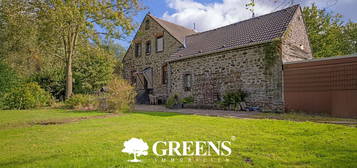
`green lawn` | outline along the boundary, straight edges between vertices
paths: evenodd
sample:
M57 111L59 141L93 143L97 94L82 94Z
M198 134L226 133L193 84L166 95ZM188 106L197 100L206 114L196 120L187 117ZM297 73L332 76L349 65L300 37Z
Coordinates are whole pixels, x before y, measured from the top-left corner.
M187 115L182 115L174 113L150 113L138 112L104 118L94 118L54 125L33 125L34 121L64 121L78 117L104 115L103 113L91 112L77 112L65 110L41 109L43 110L9 111L0 111L0 167L96 167L100 168L109 167L247 167L357 167L357 128L339 125L261 119L240 119ZM140 163L132 163L126 162L134 156L120 152L123 148L123 142L134 137L141 138L151 146L155 141L164 140L172 140L177 141L192 140L217 141L228 140L232 142L232 155L227 157L216 156L190 158L199 160L186 161L190 157L183 157L183 161L170 162L171 157L163 157L169 161L162 162L160 157L154 155L149 148L149 155L138 157L144 161ZM218 159L222 159L219 163Z

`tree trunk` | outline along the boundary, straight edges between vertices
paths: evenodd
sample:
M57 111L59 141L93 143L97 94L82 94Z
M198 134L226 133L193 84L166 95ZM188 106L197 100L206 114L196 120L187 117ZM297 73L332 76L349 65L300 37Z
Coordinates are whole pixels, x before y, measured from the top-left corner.
M73 93L73 85L72 66L72 61L74 53L78 35L78 27L76 27L73 32L71 30L69 33L67 37L67 41L64 37L64 45L66 60L66 86L65 99L68 99Z
M73 84L72 67L72 53L69 53L68 57L67 55L66 66L66 87L65 98L67 99L72 95L73 89Z

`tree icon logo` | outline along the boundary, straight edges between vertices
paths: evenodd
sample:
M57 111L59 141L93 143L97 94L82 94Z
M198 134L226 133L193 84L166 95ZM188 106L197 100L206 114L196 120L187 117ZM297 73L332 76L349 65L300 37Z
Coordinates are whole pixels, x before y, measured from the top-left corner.
M147 150L149 149L148 144L141 139L136 138L132 138L129 140L124 142L124 149L121 151L123 152L134 155L134 159L132 160L127 160L130 162L141 162L141 160L137 159L137 156L146 155L148 154Z

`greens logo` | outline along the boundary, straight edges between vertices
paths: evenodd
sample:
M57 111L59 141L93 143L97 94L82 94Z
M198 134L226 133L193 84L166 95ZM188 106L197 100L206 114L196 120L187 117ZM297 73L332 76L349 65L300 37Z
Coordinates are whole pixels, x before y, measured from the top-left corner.
M161 157L182 156L221 156L226 157L231 155L232 151L231 147L231 142L229 141L184 141L180 142L176 141L156 141L152 146L152 151L154 155ZM132 138L129 140L124 142L124 148L122 152L135 155L133 160L127 160L130 162L142 162L136 157L148 154L149 145L141 139L137 138Z
M127 160L130 162L141 162L141 160L137 159L137 156L146 155L149 153L147 151L149 148L146 142L145 142L141 139L136 138L132 138L129 140L124 142L124 150L123 148L122 152L135 155L133 160Z

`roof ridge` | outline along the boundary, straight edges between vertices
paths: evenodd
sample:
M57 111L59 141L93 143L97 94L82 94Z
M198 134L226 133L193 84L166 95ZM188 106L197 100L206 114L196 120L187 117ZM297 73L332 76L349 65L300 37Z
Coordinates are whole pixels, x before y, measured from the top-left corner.
M197 33L194 29L191 29L181 25L176 24L172 22L159 18L151 14L147 14L150 15L152 18L157 19L161 21L169 23L182 28L186 28L185 29L193 31Z
M260 19L262 17L266 16L279 12L289 9L289 8L298 7L301 5L298 4L291 6L277 11L269 13L259 16L252 18L251 18L244 20L240 21L230 24L224 26L209 30L201 32L197 32L193 34L185 36L188 37L189 37L202 34L213 31L217 31L215 30L223 28L230 26L242 23L255 19Z

